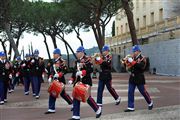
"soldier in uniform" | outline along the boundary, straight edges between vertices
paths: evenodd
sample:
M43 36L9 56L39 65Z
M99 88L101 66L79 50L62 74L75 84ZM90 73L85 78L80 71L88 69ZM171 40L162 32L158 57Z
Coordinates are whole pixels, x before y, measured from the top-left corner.
M15 87L17 84L18 86L20 82L19 79L20 81L21 67L21 58L22 57L18 56L15 61L15 62L12 67L13 75L14 80L13 81L13 88L12 86L13 92Z
M152 101L150 96L146 89L145 84L144 69L146 64L146 60L144 56L142 55L141 54L141 50L139 46L138 45L134 45L136 46L133 46L132 51L133 51L133 55L132 57L128 57L127 60L127 61L131 66L129 70L130 72L129 84L128 91L128 108L123 112L133 112L135 110L134 105L134 93L136 86L140 92L144 97L146 101L148 104L148 109L151 110L152 110L153 106L153 101Z
M53 55L54 59L54 62L50 69L51 76L50 74L48 81L50 83L51 83L53 79L58 79L58 81L63 83L66 84L64 74L66 74L67 70L67 65L66 67L65 62L61 57L61 53L60 49L56 48L53 53L54 57ZM55 113L55 106L56 98L50 94L49 97L49 108L47 112L44 113L46 114L50 114ZM66 93L65 89L61 92L60 96L70 105L72 105L72 100L70 96Z
M40 67L40 63L39 50L35 49L33 55L34 55L30 60L30 68L31 72L30 73L32 76L32 85L33 97L34 95L36 99L39 99L40 95L41 81L39 78L39 76L42 76L42 73Z
M25 58L21 63L21 72L23 77L24 83L24 93L25 95L29 95L29 90L32 76L31 78L30 73L30 56L31 55L27 54L26 53Z
M48 79L49 78L51 74L50 71L50 69L52 65L53 64L49 61L47 64L46 69L45 68L47 75Z
M120 100L121 100L119 96L116 92L114 88L112 86L112 82L111 67L112 69L111 63L112 57L110 53L109 52L109 46L105 45L104 45L102 49L102 51L103 55L99 57L95 58L95 59L100 65L101 71L100 69L99 75L100 73L99 78L98 86L97 97L97 104L101 107L102 107L102 103L103 93L105 85L106 85L106 86L108 90L115 100L116 101L115 105L119 105L120 104Z
M40 58L39 64L40 68L39 66L40 70L39 78L42 84L43 82L44 84L44 80L45 68L44 59L42 58Z
M9 78L12 78L12 74L11 76L9 71L10 69L10 63L6 60L6 56L4 52L2 52L4 51L0 52L0 105L3 105L5 101L6 103L7 101L7 93Z
M69 85L70 84L74 83L74 85L79 81L80 81L85 84L89 84L87 85L92 86L92 84L91 73L93 72L93 68L90 57L86 56L85 54L85 50L83 46L81 46L77 49L76 53L77 51L77 55L78 61L77 59L76 64L74 68L74 72L73 72L71 80L69 81ZM71 119L69 120L80 120L80 101L75 98L73 98L73 115ZM91 94L87 100L87 102L96 113L96 118L99 118L101 115L101 107L99 107L91 96ZM79 64L79 69L77 65L77 64Z
M8 93L10 93L14 92L13 85L13 67L12 69L13 64L12 63L8 61L8 63L10 67L8 72L9 76L8 82L7 83L8 89Z

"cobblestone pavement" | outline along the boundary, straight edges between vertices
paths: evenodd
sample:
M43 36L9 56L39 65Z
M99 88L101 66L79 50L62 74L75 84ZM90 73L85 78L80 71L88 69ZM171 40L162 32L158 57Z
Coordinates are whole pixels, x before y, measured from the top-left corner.
M113 73L113 78L112 82L113 86L117 92L121 97L121 103L119 106L115 106L115 101L109 93L105 87L104 93L103 104L103 112L100 120L158 120L162 120L166 119L168 120L175 119L180 120L180 77L168 76L164 76L152 75L146 74L147 84L147 90L150 94L154 102L154 109L150 111L146 109L148 105L147 105L144 99L137 89L135 92L135 105L136 109L135 112L129 113L124 113L123 111L127 106L127 98L128 78L128 74L124 73ZM46 82L42 84L41 93L41 97L37 100L33 98L31 94L29 96L25 96L23 92L23 86L18 86L14 92L15 93L8 94L8 103L0 106L0 120L66 120L72 117L72 113L70 110L71 106L68 106L64 100L60 98L56 101L56 113L49 115L43 115L47 111L48 103L48 92L47 94L48 83ZM93 110L85 103L81 103L81 119L86 120L91 120L96 119ZM93 79L93 86L91 91L94 99L96 100L97 90L97 79ZM66 90L71 96L72 90L72 86L66 84ZM65 76L69 79L69 74Z

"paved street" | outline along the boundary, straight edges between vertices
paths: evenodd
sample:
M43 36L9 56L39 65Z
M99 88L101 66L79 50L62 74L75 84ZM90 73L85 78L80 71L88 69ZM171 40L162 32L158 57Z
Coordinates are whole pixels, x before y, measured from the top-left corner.
M121 103L119 106L115 106L115 101L109 93L105 87L104 93L103 106L103 112L100 120L120 120L118 119L125 120L150 120L175 119L180 120L180 77L166 76L151 75L147 74L146 76L147 82L147 90L151 96L154 102L154 109L150 111L147 109L148 105L146 103L144 99L137 89L135 92L135 112L131 113L124 113L123 111L127 106L127 98L128 78L128 74L124 73L113 73L113 79L112 83L117 92L121 97ZM71 106L68 106L66 102L59 97L56 103L56 113L49 115L44 115L44 112L47 111L48 103L48 95L47 91L48 85L46 82L42 84L41 95L40 99L37 100L31 96L33 95L25 96L23 93L23 86L18 86L14 93L8 94L8 103L0 107L0 120L66 120L72 116L72 112L70 110ZM96 119L93 110L85 103L81 103L81 119L86 120L91 120ZM93 79L93 86L91 91L93 97L96 101L97 89L97 79ZM71 96L72 86L66 84L66 90ZM66 78L69 78L69 75L66 75Z

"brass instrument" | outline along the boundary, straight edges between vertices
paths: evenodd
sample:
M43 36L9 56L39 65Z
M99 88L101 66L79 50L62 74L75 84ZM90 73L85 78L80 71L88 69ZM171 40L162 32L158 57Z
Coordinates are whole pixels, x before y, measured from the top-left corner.
M128 64L128 58L132 57L132 55L128 54L129 55L125 55L127 56L121 60L121 63L124 64Z
M124 64L125 67L127 72L130 72L131 67L132 67L131 63L128 62L128 58L132 58L132 55L131 54L127 54L129 55L125 55L127 56L121 60L121 63Z
M96 65L98 65L102 62L103 58L103 56L99 53L95 53L93 57L92 55L93 60L92 58L93 61L91 62Z

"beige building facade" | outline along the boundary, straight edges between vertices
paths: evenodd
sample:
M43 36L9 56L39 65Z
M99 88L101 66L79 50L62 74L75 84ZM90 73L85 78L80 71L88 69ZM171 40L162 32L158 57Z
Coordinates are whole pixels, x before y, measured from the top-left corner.
M136 29L137 36L139 41L141 45L152 43L165 40L171 40L176 38L180 38L180 4L179 0L133 0L133 7L134 21ZM105 43L111 47L111 52L123 56L125 56L125 49L132 46L131 36L130 35L129 28L126 15L125 14L124 10L120 10L115 19L115 36L106 38L106 39Z

